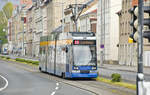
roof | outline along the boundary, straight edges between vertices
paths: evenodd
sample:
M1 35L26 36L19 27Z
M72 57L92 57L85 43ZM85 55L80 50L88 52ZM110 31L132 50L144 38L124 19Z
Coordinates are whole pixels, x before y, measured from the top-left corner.
M89 6L88 4L88 8L85 9L81 15L83 15L91 13L97 13L97 11L98 5L97 0L93 0L90 4Z

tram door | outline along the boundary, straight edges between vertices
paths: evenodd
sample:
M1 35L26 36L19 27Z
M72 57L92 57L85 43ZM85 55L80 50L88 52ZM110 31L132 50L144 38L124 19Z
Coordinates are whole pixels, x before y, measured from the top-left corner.
M57 55L57 36L58 36L57 34L55 38L55 42L54 55L54 74L56 74L56 61L57 63L56 59L57 60L56 56L57 58L56 53Z
M46 56L47 58L46 53L46 47L42 47L41 50L42 50L41 54L42 52L41 57L41 65L42 71L46 71L47 69L47 63Z

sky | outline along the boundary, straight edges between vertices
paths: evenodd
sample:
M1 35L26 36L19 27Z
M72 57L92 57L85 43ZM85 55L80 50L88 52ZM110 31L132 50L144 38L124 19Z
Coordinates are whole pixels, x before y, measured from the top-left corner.
M20 4L20 0L0 0L0 11L4 5L8 2L12 2L15 6L16 5Z

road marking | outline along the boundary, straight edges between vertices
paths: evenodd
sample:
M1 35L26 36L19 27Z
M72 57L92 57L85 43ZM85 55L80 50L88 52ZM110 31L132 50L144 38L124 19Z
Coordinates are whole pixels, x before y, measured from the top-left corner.
M55 95L56 92L54 92L50 95Z
M0 92L1 91L7 88L8 84L8 82L6 78L0 75L0 77L4 79L6 83L4 87L0 88Z
M55 88L57 91L59 87L57 87Z
M57 86L59 86L59 83L56 83Z

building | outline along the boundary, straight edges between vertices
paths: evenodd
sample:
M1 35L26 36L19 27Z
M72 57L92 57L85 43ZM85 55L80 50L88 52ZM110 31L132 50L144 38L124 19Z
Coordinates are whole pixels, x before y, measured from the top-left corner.
M61 21L65 17L66 22L65 20L65 24L64 28L65 27L64 31L68 31L67 29L69 28L69 32L70 31L74 31L75 26L73 25L74 21L73 23L70 18L71 14L69 12L69 16L68 14L65 14L65 12L69 5L74 4L84 4L89 1L94 1L92 0L54 0L50 2L48 6L48 18L49 16L48 21L48 28L49 32L51 32L56 28L58 27L62 24Z
M77 24L78 32L86 32L84 31L90 32L91 30L92 28L94 33L95 31L96 33L96 28L90 27L96 24L96 22L97 18L96 20L97 14L96 16L97 12L97 4L98 0L88 0L86 1L82 2L84 3L79 3L78 6L79 7L78 14L78 19ZM65 18L64 22L65 24L64 31L67 32L72 31L76 31L76 28L73 16L75 15L75 9L76 11L75 6L76 8L75 4L70 4L70 6L69 6L64 10Z
M123 0L99 0L98 4L97 19L98 17L97 28L97 47L98 51L97 53L98 57L97 60L98 58L98 63L102 64L105 63L117 63L118 61L118 51L119 35L119 19L117 14L116 13L121 10L121 5L122 7L121 1Z
M120 22L119 31L120 31L119 34L119 50L118 54L119 64L123 65L136 66L137 64L137 43L128 43L128 39L130 34L132 33L132 29L129 23L131 19L131 16L128 11L132 6L132 5L137 3L137 1L135 0L122 0L122 10L118 12L119 18L119 24ZM150 59L149 61L150 55L150 44L149 44L147 39L144 39L144 66L150 66ZM147 2L145 2L145 5L149 5L150 4L149 2L150 0L147 0Z
M12 49L11 52L12 54L16 54L22 56L20 55L25 55L27 52L28 43L27 45L28 41L28 37L29 39L28 34L27 30L28 32L26 21L25 22L27 15L27 11L29 7L30 6L32 5L28 5L28 7L26 6L27 7L23 6L16 6L13 13L12 18L10 20L12 24L10 29L9 32L10 34L11 32L11 43L8 44L11 45ZM31 0L30 0L30 4L31 4ZM22 3L23 0L21 0Z
M33 18L34 20L34 14L33 5L31 6L30 7L27 12L27 16L26 20L28 20L26 22L27 26L27 30L26 34L27 42L25 43L27 46L26 50L26 54L27 56L31 56L32 58L33 54L33 51L32 53L33 49L33 40L34 42L33 38L34 40L33 36L34 24L33 20L34 22Z
M123 64L130 65L136 65L137 61L136 55L137 56L136 48L136 44L132 44L128 43L128 39L130 34L132 30L132 29L129 23L131 19L131 16L128 11L132 6L132 0L122 0L122 10L118 13L120 21L120 26L119 31L120 29L119 36L119 54L118 52L119 56L119 64L125 65Z
M22 35L20 35L24 32L22 32L23 28L23 23L21 21L21 14L19 6L17 6L14 11L13 14L12 19L11 17L12 26L10 31L12 32L11 35L12 43L11 41L12 45L12 53L15 54L21 54L21 50L23 42L22 39Z
M79 18L80 26L80 31L83 32L81 31L86 32L84 31L88 32L92 32L96 33L97 29L97 12L98 4L98 0L95 0L88 5L88 8L85 9Z
M12 45L12 19L11 17L8 21L8 31L7 35L8 43L8 47L9 53L11 53L13 48Z

